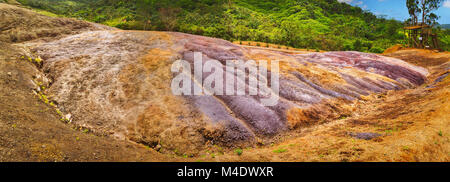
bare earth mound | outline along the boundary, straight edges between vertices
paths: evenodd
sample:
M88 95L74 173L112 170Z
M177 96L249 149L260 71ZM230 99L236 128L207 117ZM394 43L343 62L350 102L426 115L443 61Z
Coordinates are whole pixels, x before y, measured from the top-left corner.
M400 60L376 55L356 52L336 52L299 55L292 55L250 48L243 48L222 40L179 33L126 31L90 31L47 43L35 45L31 44L32 50L44 60L43 70L51 81L49 91L50 98L65 112L71 114L74 123L101 133L131 140L152 146L161 145L167 149L185 152L200 148L207 143L218 143L222 145L246 145L265 140L271 140L272 136L307 125L326 122L350 114L346 104L374 92L380 92L410 88L424 83L428 73L425 69L411 65ZM203 53L203 62L214 60L221 62L226 75L225 60L280 60L280 100L276 106L264 107L258 100L260 96L175 96L170 88L173 75L170 70L172 63L179 59L187 60L193 64L194 51Z
M386 137L378 131L367 132L362 129L341 129L333 127L347 121L356 125L370 125L374 118L383 119L391 115L380 115L367 108L380 104L380 99L388 93L404 93L428 83L429 70L394 58L358 52L337 52L302 54L285 53L274 50L257 49L239 46L223 40L173 32L122 31L75 20L50 18L36 15L27 10L0 4L0 15L11 21L8 25L1 25L0 43L8 47L1 55L14 66L26 66L34 71L17 70L19 77L14 73L2 73L2 84L9 84L11 75L23 84L21 95L29 94L21 101L26 105L36 105L38 96L52 112L44 112L42 117L53 117L50 121L61 119L71 124L59 123L60 127L71 126L91 134L89 141L107 142L99 149L108 150L108 141L122 150L123 145L113 142L129 142L135 158L108 158L103 160L146 160L153 156L153 160L167 160L163 155L151 153L144 155L138 143L154 148L161 153L200 157L204 150L224 152L220 146L229 148L261 146L251 150L254 156L243 155L242 161L294 161L317 160L309 154L324 155L323 151L318 154L308 149L317 148L336 150L341 146L342 151L326 160L356 160L354 151L346 151L347 145L339 144L339 136L345 140ZM228 60L280 61L279 102L274 106L266 106L260 103L261 95L249 96L177 96L172 93L171 81L177 75L171 72L172 63L180 59L188 61L193 68L195 51L203 53L203 63L212 60L218 61L225 76L229 73L224 62ZM275 158L266 158L275 152L284 153L276 147L286 144L290 146L295 143L302 143L306 150ZM208 160L240 161L233 156L226 154L221 157L204 158ZM438 94L448 94L448 87L438 85L447 82L437 82ZM13 107L26 108L20 105L11 105L2 110L12 114L21 112L11 111ZM194 85L205 80L208 74L204 74L202 78L191 76ZM68 131L57 130L57 138L63 138ZM2 114L2 122L10 122L9 114ZM321 145L329 139L333 140L336 146ZM367 154L366 160L395 160L383 158L372 158ZM16 33L27 29L33 30L23 35ZM383 101L393 106L398 100ZM38 150L36 145L21 150ZM399 103L407 105L415 102L407 100ZM321 134L326 140L314 139ZM97 136L105 136L108 140L100 140ZM280 143L274 146L266 146L272 142ZM269 82L262 88L271 89ZM29 21L22 22L16 18L29 19ZM364 151L355 151L360 157ZM246 91L252 87L246 83ZM269 75L274 74L268 66ZM48 29L56 32L44 33ZM25 61L29 58L34 65ZM433 80L436 72L431 72ZM388 121L385 129L391 126ZM1 93L8 93L12 91L6 90ZM75 160L77 156L66 160ZM410 121L405 121L404 126Z
M113 28L73 19L59 18L48 17L29 10L1 3L0 6L0 27L0 42L16 43L33 40L38 38L46 40L53 38L59 38L64 35L75 34L84 31L106 29L112 30Z
M115 140L109 137L98 136L78 126L61 122L59 117L54 108L43 102L32 92L36 88L33 82L35 76L44 74L36 66L20 58L23 55L27 54L22 45L12 45L9 36L15 36L14 32L26 32L30 33L46 29L55 33L56 37L49 37L48 40L64 36L64 34L58 32L78 33L72 30L72 25L80 24L89 27L93 24L69 19L55 19L39 15L28 10L0 3L0 111L0 161L118 161L168 161L172 159L148 149L144 146L124 141ZM67 26L59 25L58 22L64 22ZM49 22L57 23L50 26ZM16 41L27 40L20 38ZM47 39L42 37L29 37ZM18 21L9 21L14 19Z

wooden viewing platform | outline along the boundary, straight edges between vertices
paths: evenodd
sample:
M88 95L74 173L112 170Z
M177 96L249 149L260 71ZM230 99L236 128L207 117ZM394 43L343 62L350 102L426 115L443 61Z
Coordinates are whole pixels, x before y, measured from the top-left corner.
M408 30L422 29L427 28L432 28L428 25L416 25L414 26L408 26L403 28L403 29Z
M405 23L404 32L406 36L406 42L408 47L426 49L440 49L438 42L437 35L432 32L432 26L429 25L424 23L418 23L417 21L411 24L406 24Z

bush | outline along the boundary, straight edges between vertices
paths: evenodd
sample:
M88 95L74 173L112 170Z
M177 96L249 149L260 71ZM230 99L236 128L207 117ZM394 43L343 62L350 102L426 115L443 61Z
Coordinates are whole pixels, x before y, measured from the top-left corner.
M369 51L369 52L376 53L382 53L385 51L381 48L377 47L372 47Z
M357 39L354 43L353 46L354 50L359 51L361 51L363 47L362 44L361 40Z
M235 149L235 151L234 152L238 155L240 156L241 154L242 156L243 150L241 149Z
M343 49L346 51L349 51L353 49L352 47L353 46L349 44L345 44Z

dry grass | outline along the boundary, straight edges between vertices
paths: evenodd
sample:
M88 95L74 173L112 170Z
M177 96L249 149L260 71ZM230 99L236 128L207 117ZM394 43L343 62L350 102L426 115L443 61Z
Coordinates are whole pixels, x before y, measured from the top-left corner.
M43 11L39 11L39 14L31 10L26 9L2 3L0 5L0 15L2 21L0 21L0 42L16 43L38 39L50 39L70 34L78 33L84 30L94 30L106 27L74 19L60 18L45 16L50 14Z

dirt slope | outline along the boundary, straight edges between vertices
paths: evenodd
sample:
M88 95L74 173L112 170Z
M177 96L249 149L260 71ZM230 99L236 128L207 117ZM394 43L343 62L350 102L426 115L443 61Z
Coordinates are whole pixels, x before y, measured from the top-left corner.
M1 39L0 44L0 132L0 161L167 161L171 159L149 149L142 145L139 145L125 141L120 141L107 137L96 136L88 132L84 132L79 127L61 122L60 118L53 108L42 102L31 90L35 88L32 83L33 77L41 73L36 66L20 58L24 51L17 46L9 44L10 40ZM6 5L0 3L0 13L3 25L5 14L9 18L12 12L17 13L24 16L17 18L26 19L36 17L41 19L45 19L27 10L21 9ZM18 31L24 31L32 29L33 25L23 26L14 29ZM78 24L78 21L64 19L65 24ZM5 37L6 33L3 30L0 37ZM5 30L2 25L0 29ZM29 14L34 16L27 16Z
M113 30L114 28L78 20L72 19L48 17L29 10L2 3L0 5L0 26L0 42L16 43L38 39L49 40L59 38L65 35L76 34L84 31L104 29Z

